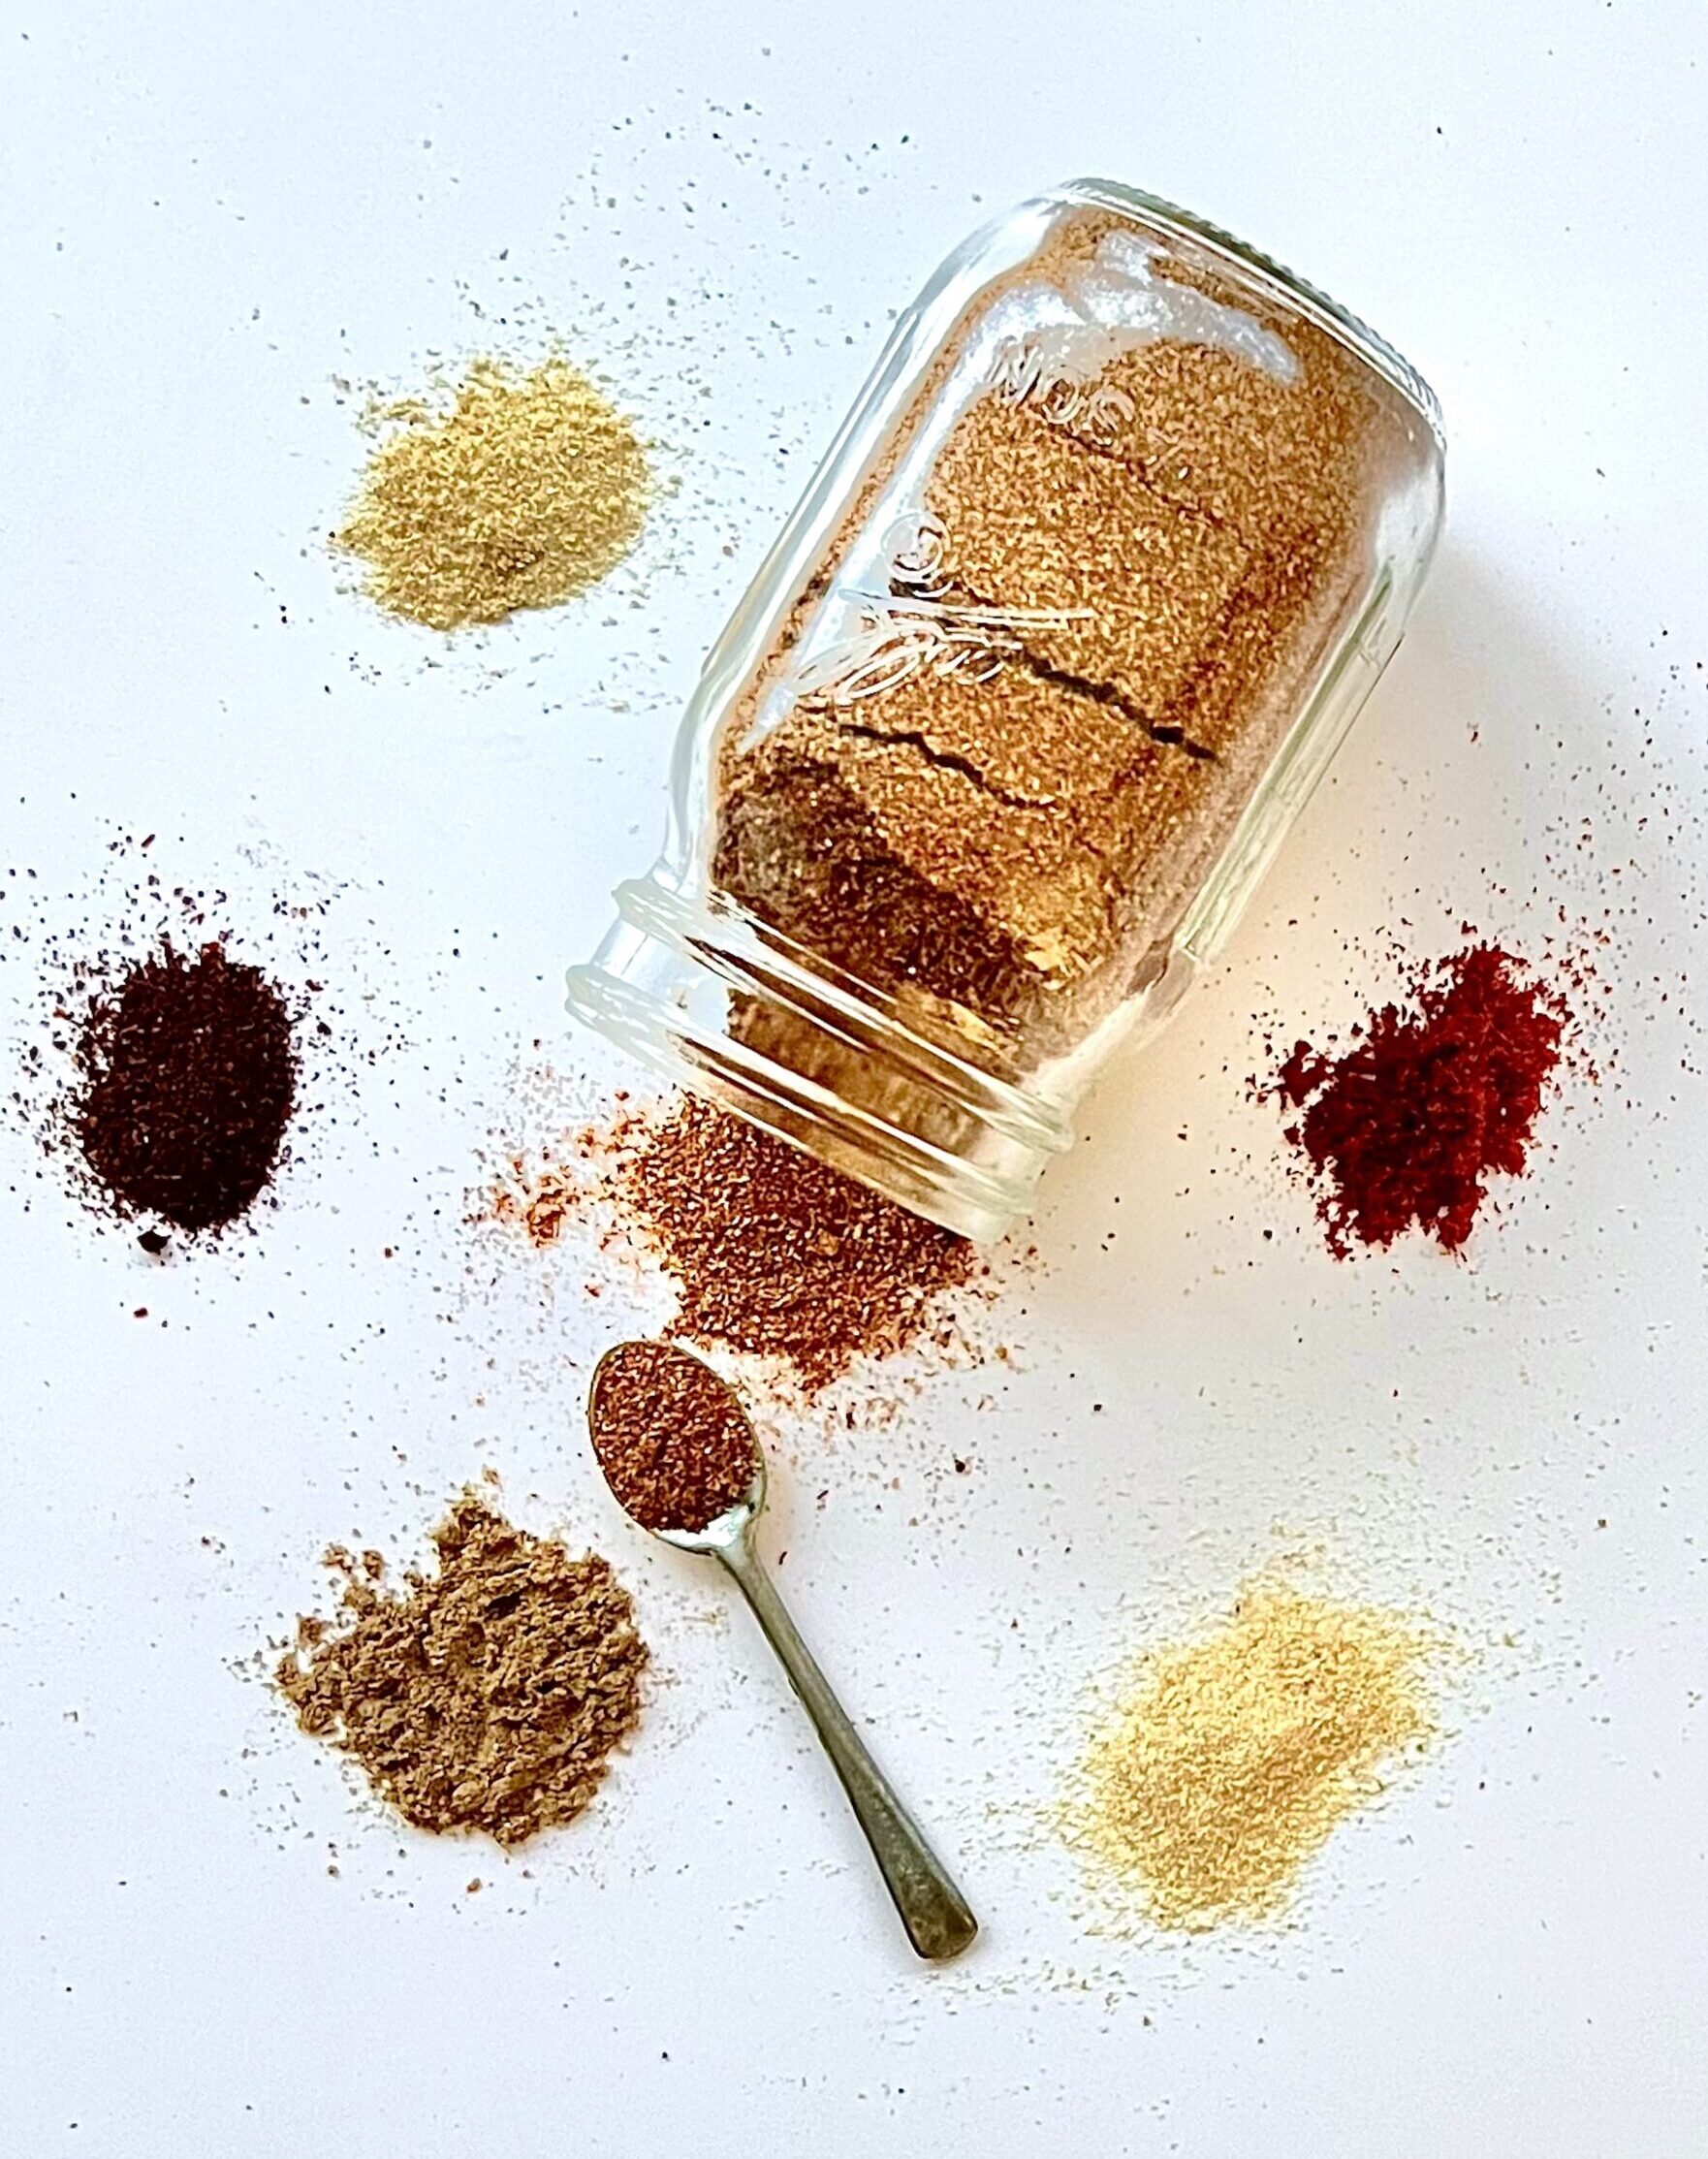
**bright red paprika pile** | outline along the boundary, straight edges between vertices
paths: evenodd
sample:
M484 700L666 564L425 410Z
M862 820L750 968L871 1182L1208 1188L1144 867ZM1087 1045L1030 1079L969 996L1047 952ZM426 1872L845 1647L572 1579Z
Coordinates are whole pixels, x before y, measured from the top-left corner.
M1317 1188L1317 1210L1334 1254L1345 1257L1356 1245L1384 1248L1413 1224L1452 1253L1464 1246L1486 1195L1490 1177L1522 1173L1548 1081L1559 1062L1568 1015L1557 993L1534 977L1522 961L1491 944L1481 942L1417 970L1404 1000L1373 1011L1346 1049L1321 1053L1300 1040L1281 1069L1272 1092L1289 1108L1302 1112L1286 1133L1306 1156Z

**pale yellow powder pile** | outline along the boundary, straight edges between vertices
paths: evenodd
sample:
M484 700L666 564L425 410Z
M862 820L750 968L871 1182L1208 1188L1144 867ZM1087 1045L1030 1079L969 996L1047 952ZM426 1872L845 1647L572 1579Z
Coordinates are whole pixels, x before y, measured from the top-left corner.
M442 630L499 621L517 610L554 607L605 577L634 546L653 492L646 450L633 426L583 372L559 358L522 373L493 359L470 365L448 410L436 411L417 400L393 404L378 416L390 429L373 453L353 509L332 543L364 562L364 588L386 610Z
M1269 1919L1283 1907L1303 1868L1346 1817L1379 1797L1402 1763L1422 1750L1435 1731L1427 1670L1438 1643L1425 1627L1391 1612L1329 1603L1269 1581L1247 1588L1228 1622L1204 1637L1152 1654L1088 1753L1069 1832L1103 1884L1130 1896L1158 1925L1197 1931L1230 1920Z

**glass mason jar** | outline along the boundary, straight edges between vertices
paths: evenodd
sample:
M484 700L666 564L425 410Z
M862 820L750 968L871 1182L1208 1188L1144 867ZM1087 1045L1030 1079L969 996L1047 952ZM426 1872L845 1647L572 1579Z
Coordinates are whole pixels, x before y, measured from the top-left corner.
M1399 640L1439 530L1443 459L1439 405L1411 367L1343 308L1226 235L1169 206L1112 183L1082 180L1020 206L960 247L898 322L870 379L707 661L678 742L663 855L616 895L619 916L591 963L569 971L569 1009L659 1070L955 1231L992 1239L1027 1210L1041 1168L1070 1142L1075 1102L1113 1046L1157 1021L1223 940Z

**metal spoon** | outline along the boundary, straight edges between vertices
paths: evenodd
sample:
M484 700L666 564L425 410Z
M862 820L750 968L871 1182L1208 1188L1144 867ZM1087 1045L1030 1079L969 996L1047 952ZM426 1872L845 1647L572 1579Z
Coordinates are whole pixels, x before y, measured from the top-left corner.
M653 1529L650 1533L681 1550L715 1557L740 1587L808 1715L843 1787L914 1950L925 1959L943 1960L965 1951L977 1934L977 1921L958 1888L869 1752L803 1639L754 1547L754 1528L767 1496L764 1455L753 1437L754 1476L741 1502L699 1530ZM587 1408L590 1427L597 1428L600 1391L616 1349L607 1352L595 1371ZM733 1389L713 1373L738 1412L747 1421Z

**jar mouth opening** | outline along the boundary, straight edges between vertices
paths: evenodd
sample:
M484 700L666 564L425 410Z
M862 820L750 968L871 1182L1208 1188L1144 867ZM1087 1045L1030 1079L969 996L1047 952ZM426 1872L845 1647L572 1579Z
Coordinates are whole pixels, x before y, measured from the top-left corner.
M1243 273L1259 281L1378 373L1416 409L1441 449L1445 446L1440 402L1424 377L1396 348L1343 303L1248 241L1181 206L1118 181L1091 176L1070 180L1058 191L1060 195L1132 215L1172 230L1194 244L1223 258Z
M1029 1210L1034 1187L1049 1159L1073 1143L1064 1116L1042 1096L965 1064L807 964L807 957L739 906L687 899L656 874L617 889L618 918L592 962L567 971L567 1008L655 1072L861 1181L913 1213L980 1243L994 1242Z

